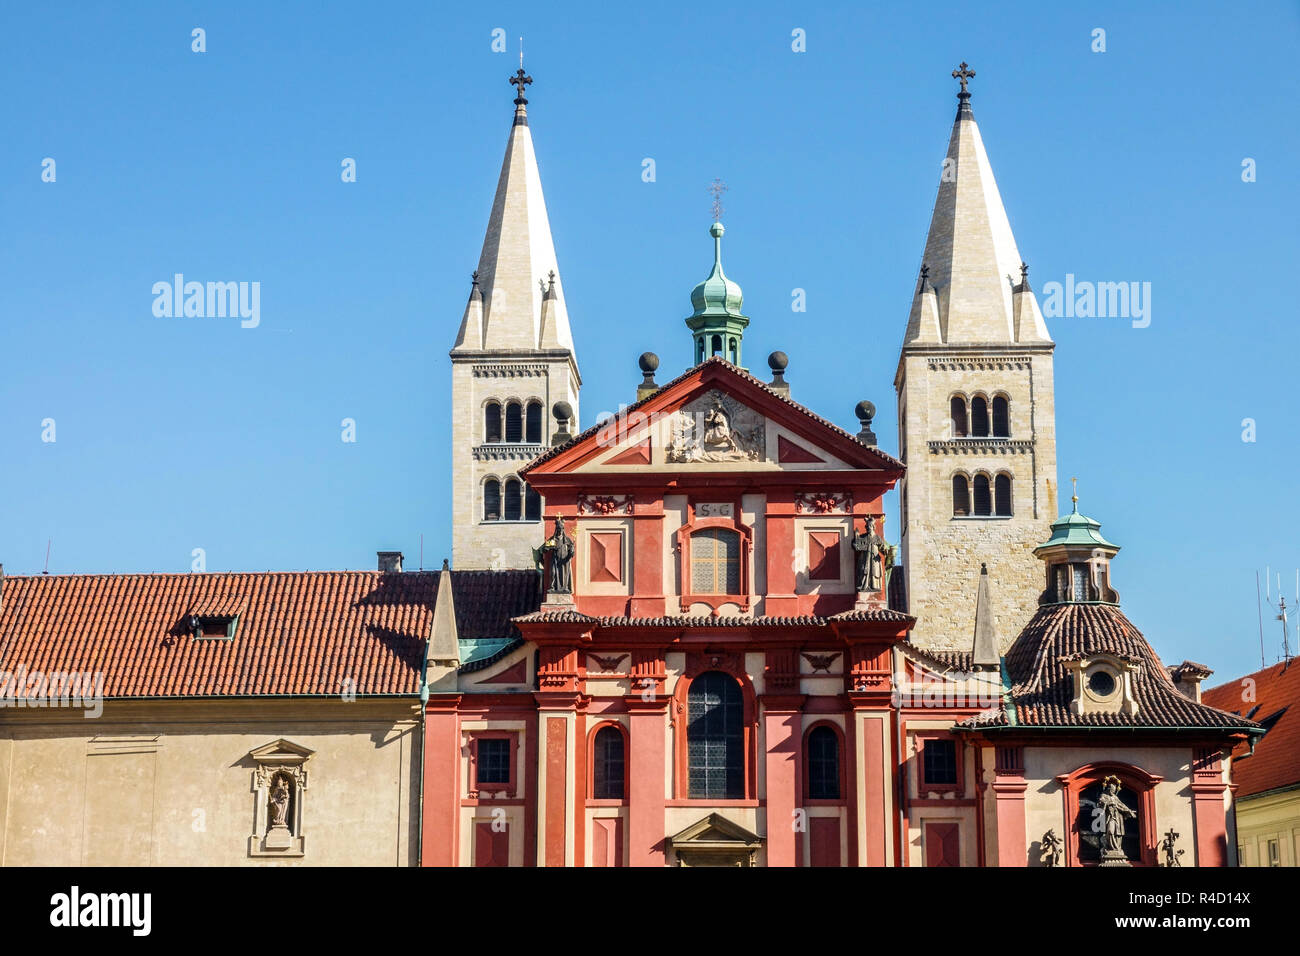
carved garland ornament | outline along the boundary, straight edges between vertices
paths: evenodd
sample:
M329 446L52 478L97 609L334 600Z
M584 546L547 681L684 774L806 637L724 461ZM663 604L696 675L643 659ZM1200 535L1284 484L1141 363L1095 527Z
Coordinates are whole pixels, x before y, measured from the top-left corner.
M633 514L633 495L599 495L589 496L584 494L577 497L578 514L608 515L617 514Z
M821 514L840 513L846 513L852 511L852 496L846 492L806 492L796 494L795 498L796 512L801 513Z

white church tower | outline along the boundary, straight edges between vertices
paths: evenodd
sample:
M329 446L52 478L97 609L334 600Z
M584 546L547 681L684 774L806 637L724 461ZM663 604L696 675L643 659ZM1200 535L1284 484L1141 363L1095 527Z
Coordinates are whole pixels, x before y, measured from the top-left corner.
M911 639L923 648L970 649L982 564L987 566L986 607L991 610L999 647L1004 650L1033 613L1045 584L1042 567L1032 551L1049 537L1057 496L1052 342L1027 277L971 108L967 82L974 74L964 62L952 75L961 81L959 101L895 379L898 402L900 454L908 469L900 488L902 533L901 546L909 611L919 618Z
M518 476L518 470L548 447L554 427L553 407L564 401L572 410L569 431L576 430L580 377L526 110L525 87L533 81L520 69L510 82L517 87L514 118L469 301L452 351L453 473L453 566L457 569L532 568L532 550L542 543L542 501Z

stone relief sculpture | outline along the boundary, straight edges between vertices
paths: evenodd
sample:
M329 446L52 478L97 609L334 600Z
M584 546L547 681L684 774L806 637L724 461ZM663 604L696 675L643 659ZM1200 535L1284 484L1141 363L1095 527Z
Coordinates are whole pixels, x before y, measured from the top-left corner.
M1049 829L1041 839L1041 861L1045 867L1060 867L1061 859L1063 849L1062 842L1053 829Z
M672 422L672 437L665 450L666 460L675 463L745 461L760 461L765 455L765 420L756 412L715 389L678 411Z
M1186 851L1175 847L1180 835L1171 828L1165 835L1161 843L1161 849L1164 855L1163 866L1168 867L1182 867L1179 859Z

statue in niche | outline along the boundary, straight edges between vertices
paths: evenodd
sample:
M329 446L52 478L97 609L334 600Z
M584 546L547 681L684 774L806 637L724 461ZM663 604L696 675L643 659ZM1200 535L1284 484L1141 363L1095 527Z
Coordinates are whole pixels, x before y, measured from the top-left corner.
M553 534L544 544L542 550L549 553L551 557L550 592L558 594L572 594L572 578L571 563L575 553L574 541L566 533L562 518L556 515Z
M852 544L856 557L856 590L860 593L878 592L881 588L883 578L882 555L885 542L875 531L875 517L869 516L866 520L864 530L854 535Z
M1128 859L1122 845L1125 834L1125 817L1136 819L1137 814L1124 803L1119 794L1120 782L1118 777L1111 775L1106 778L1103 784L1102 793L1098 799L1095 813L1099 814L1103 833L1102 844L1102 859Z
M291 792L291 782L286 774L280 773L273 778L269 797L270 828L288 828L288 815Z

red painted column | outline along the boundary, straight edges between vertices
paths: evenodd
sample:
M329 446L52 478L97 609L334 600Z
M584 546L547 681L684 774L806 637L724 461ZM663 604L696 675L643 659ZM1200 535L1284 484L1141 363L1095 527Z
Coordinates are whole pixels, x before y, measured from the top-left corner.
M795 811L801 803L802 736L800 715L804 699L802 695L765 695L759 699L764 709L764 724L767 838L767 866L796 866L800 864L795 825Z
M888 865L887 836L890 821L886 789L893 777L885 771L886 734L889 726L888 713L883 713L878 716L873 714L865 717L862 723L861 758L864 770L864 818L861 822L866 838L866 852L863 865L880 867Z
M757 556L758 560L765 560L767 592L764 602L765 614L773 616L799 614L799 600L795 594L796 574L792 559L796 551L793 490L771 487L766 493L765 532L766 538L766 555Z
M650 696L648 700L639 695L627 697L630 732L628 859L630 866L665 866L665 749L668 701L660 694Z
M449 867L458 865L458 840L460 825L460 740L458 707L461 695L437 695L429 697L425 713L425 729L421 758L422 762L423 798L421 810L421 833L420 866Z
M1215 748L1197 748L1194 755L1190 788L1192 792L1196 855L1195 865L1205 867L1222 867L1228 865L1228 851L1226 825L1225 791L1220 754Z
M1016 746L996 746L995 751L995 778L991 786L995 794L997 826L997 865L1004 867L1023 867L1028 866L1025 807L1026 781L1024 777L1023 748Z

